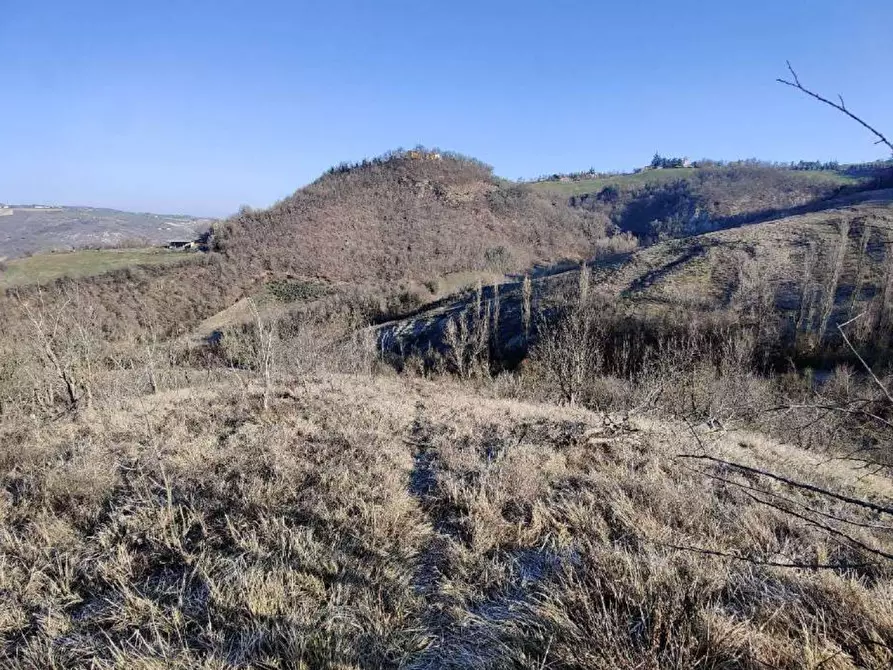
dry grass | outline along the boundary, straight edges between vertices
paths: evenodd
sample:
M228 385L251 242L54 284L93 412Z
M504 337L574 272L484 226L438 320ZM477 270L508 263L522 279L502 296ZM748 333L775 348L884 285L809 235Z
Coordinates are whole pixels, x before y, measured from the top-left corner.
M110 398L77 418L46 423L20 417L0 423L0 570L2 662L6 667L231 668L291 667L888 668L893 660L893 569L862 550L751 499L739 487L711 478L672 457L699 447L681 426L598 414L582 409L496 398L447 381L325 374L279 386L269 412L260 412L257 390L226 382L137 398ZM794 477L803 475L796 448L741 436L715 443L704 436L703 447L721 458L766 465ZM880 527L885 521L865 518L842 506L722 471L721 477L793 499L835 516ZM835 490L882 500L883 489L867 489L852 470L833 464L809 467L818 480ZM875 564L822 570L780 568L674 548L670 545L722 551L759 561ZM876 549L893 549L890 531L834 522Z

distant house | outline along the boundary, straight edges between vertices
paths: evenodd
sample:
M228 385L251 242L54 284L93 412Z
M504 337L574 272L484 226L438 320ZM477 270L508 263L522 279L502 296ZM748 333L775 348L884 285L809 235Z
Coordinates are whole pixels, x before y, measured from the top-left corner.
M194 249L198 246L198 242L193 240L176 240L174 241L169 241L167 247L173 250L190 250Z

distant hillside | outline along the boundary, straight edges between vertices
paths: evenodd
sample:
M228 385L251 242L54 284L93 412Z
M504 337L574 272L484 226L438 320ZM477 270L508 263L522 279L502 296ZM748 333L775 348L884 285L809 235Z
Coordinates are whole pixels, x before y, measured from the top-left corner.
M346 291L360 290L382 308L361 314L380 318L417 309L427 298L411 299L394 311L387 305L408 286L443 285L442 278L462 272L483 272L501 276L568 259L601 258L624 269L621 275L604 275L601 280L607 288L629 273L627 285L617 287L618 295L631 298L655 283L647 278L675 276L704 254L673 251L678 246L703 244L701 236L637 251L620 264L623 253L635 250L635 240L620 231L632 231L647 241L738 225L757 216L783 217L800 204L831 208L817 214L821 220L836 221L838 205L821 202L839 191L840 182L817 179L814 174L758 168L698 169L683 179L629 186L610 184L595 193L570 198L533 185L516 184L496 178L488 166L465 157L420 151L399 153L357 165L338 167L267 210L246 210L214 227L208 253L162 265L121 269L93 277L59 280L59 286L77 287L79 299L94 305L93 317L110 335L150 327L161 333L190 332L197 324L276 284L298 290L308 281ZM756 258L769 260L747 265L747 272L784 267L795 284L803 241L792 237L780 253L791 261L781 265L758 249ZM712 280L689 288L682 302L720 307L731 289ZM655 253L670 267L653 275L637 268ZM777 229L773 223L740 229L749 235ZM430 290L427 300L447 294L440 288ZM30 288L18 285L17 294L28 297ZM736 277L733 266L716 266ZM874 246L881 233L871 233Z
M424 153L408 153L333 171L267 210L244 212L215 230L214 248L240 267L252 272L262 271L356 281L426 278L460 270L490 268L506 271L524 269L534 263L592 255L598 243L604 243L611 227L605 214L567 207L566 198L495 178L488 166L465 157Z
M829 171L801 171L758 166L737 165L703 168L685 168L647 171L636 174L602 180L573 182L574 192L568 199L570 206L598 213L610 219L620 230L629 232L646 241L698 234L758 220L762 217L784 213L790 209L821 201L846 191L860 188L858 180ZM592 190L587 192L582 189L592 186Z
M191 240L208 230L213 220L180 215L166 215L126 212L109 209L82 207L14 207L0 209L0 259L20 257L27 254L58 250L118 246L147 246L163 244L172 240Z
M685 238L663 241L620 257L592 263L592 286L619 311L637 322L674 315L685 323L712 316L731 316L741 323L752 322L772 331L770 339L779 346L810 355L821 348L821 340L836 340L835 325L861 314L849 331L865 356L888 361L893 339L893 188L853 194L829 201L824 209ZM469 307L470 293L448 298L409 318L383 325L379 330L384 344L405 351L426 351L429 344L440 345L447 319ZM500 290L499 341L513 357L522 344L521 292L520 283L503 285ZM573 269L533 279L534 298L543 307L577 291L578 273Z
M668 167L653 169L648 167L629 173L597 173L593 171L549 175L528 183L538 189L568 196L595 193L607 186L630 189L647 184L662 184L690 177L699 171L735 168L770 170L783 173L798 173L798 178L805 181L814 181L846 185L852 185L881 176L893 167L893 161L884 161L847 165L802 161L796 164L780 165L757 161L742 161L722 162L705 160L687 164L681 159L677 159Z
M56 252L36 254L21 258L0 262L0 290L17 286L37 283L45 285L59 278L79 278L93 276L117 270L143 266L185 263L199 259L201 254L151 247L142 248L86 249L64 252Z

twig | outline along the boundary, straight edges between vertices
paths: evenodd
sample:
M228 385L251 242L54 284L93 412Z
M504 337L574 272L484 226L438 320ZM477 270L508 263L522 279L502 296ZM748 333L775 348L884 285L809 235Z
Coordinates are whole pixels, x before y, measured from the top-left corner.
M893 515L893 508L882 506L871 502L853 498L839 494L808 484L796 481L762 470L706 455L690 454L676 454L677 458L706 460L754 474L767 477L791 486L828 496L838 500L876 511L884 514Z
M840 100L840 104L834 102L804 87L789 61L786 61L788 69L792 76L794 81L778 78L775 80L778 82L796 89L813 98L838 110L851 118L868 130L879 139L875 144L885 144L893 154L893 145L882 133L846 108L842 96L838 95Z
M870 366L866 362L851 343L844 331L843 328L864 315L864 312L843 323L837 325L837 329L850 349L857 358L892 405L893 405L893 396L876 375Z
M869 546L838 529L821 522L757 497L745 491L744 494L757 502L792 516L806 522L831 534L841 538L865 551L889 560L893 560L893 554L888 553Z
M809 569L815 570L826 569L845 570L860 567L869 567L875 565L871 563L861 563L857 564L841 563L817 563L783 562L758 559L734 553L696 547L657 542L653 544L667 548L733 559L759 565L774 567Z

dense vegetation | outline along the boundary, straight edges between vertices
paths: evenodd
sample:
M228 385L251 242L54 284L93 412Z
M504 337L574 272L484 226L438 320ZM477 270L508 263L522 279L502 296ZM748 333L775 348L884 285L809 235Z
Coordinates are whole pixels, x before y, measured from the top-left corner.
M246 272L288 273L344 281L391 281L403 278L423 279L468 269L522 270L538 262L591 255L598 241L607 238L611 229L604 215L566 208L560 198L496 179L489 167L469 158L420 150L351 166L340 166L266 211L245 211L215 231L214 248Z

